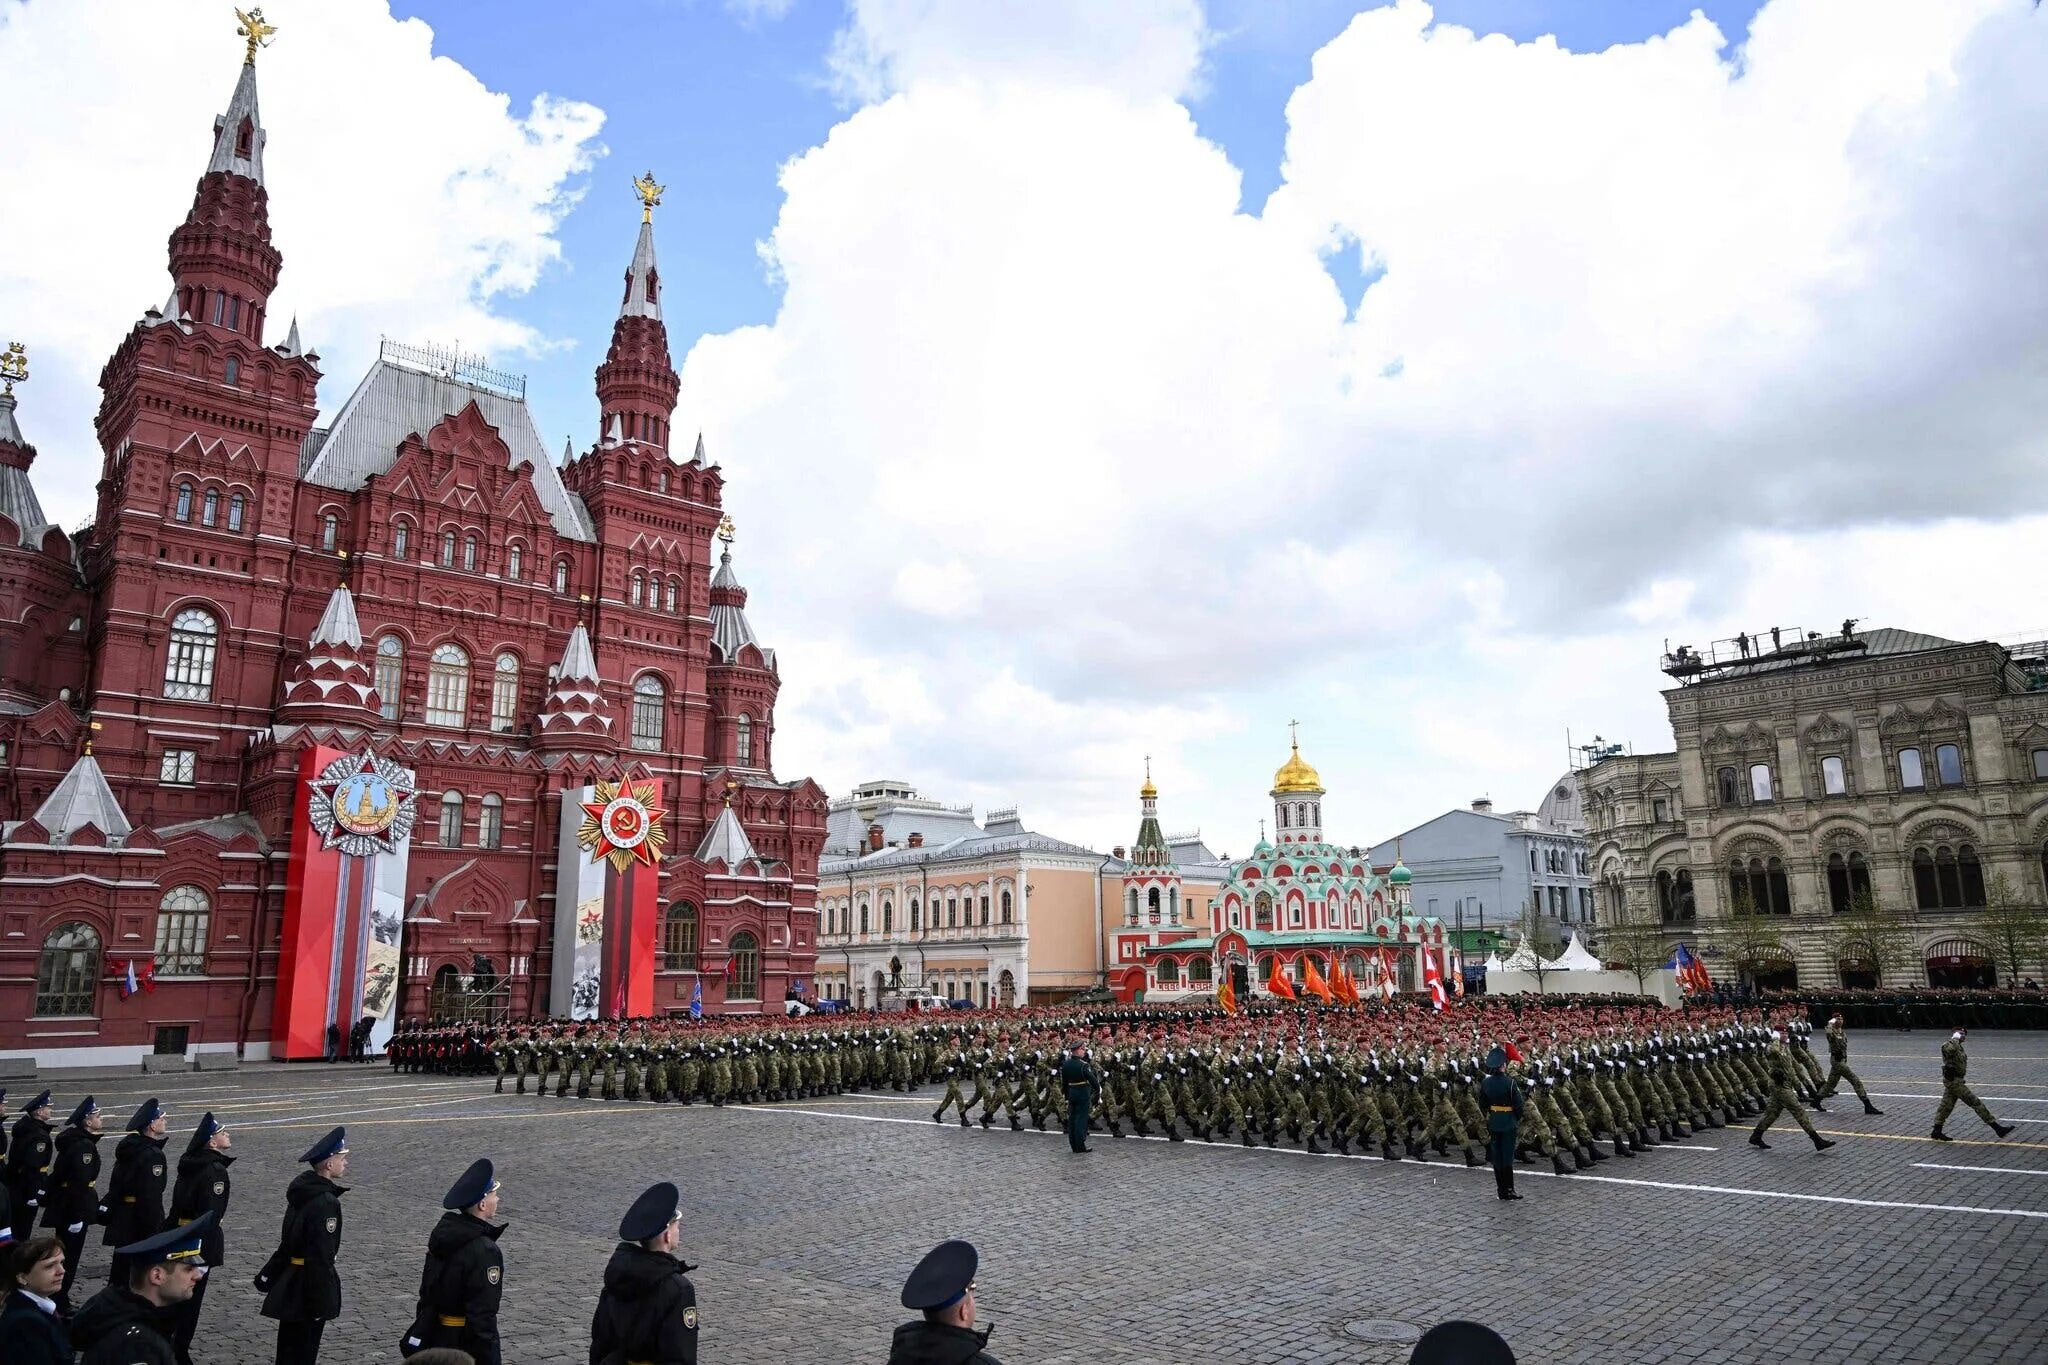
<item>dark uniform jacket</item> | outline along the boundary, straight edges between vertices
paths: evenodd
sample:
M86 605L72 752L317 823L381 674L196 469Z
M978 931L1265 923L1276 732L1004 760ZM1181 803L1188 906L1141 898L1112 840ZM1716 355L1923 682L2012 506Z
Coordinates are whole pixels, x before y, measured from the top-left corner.
M6 1180L15 1211L23 1211L40 1195L51 1167L54 1151L50 1125L25 1113L16 1120L6 1160Z
M17 1290L6 1294L4 1309L0 1309L0 1342L4 1345L6 1365L73 1365L74 1354L66 1325L62 1319L44 1310Z
M215 1220L202 1237L202 1259L209 1268L221 1266L225 1261L224 1223L231 1193L228 1168L235 1158L228 1154L203 1147L187 1151L180 1159L170 1210L172 1221L181 1226L210 1211Z
M948 1324L932 1323L921 1319L901 1324L894 1333L887 1365L1001 1365L983 1349L986 1338L976 1332Z
M101 1138L80 1128L67 1127L56 1137L56 1151L43 1200L46 1226L60 1233L74 1224L90 1225L100 1220L100 1204L97 1187L100 1164L97 1144Z
M295 1322L327 1321L338 1317L341 1305L341 1286L335 1263L342 1237L342 1217L339 1197L347 1189L309 1169L299 1174L289 1187L279 1246L256 1276L255 1287L265 1292L261 1315L280 1321Z
M122 1285L110 1285L87 1302L71 1323L72 1341L81 1350L80 1365L176 1365L176 1356L168 1339L173 1309L160 1309Z
M1524 1103L1519 1088L1512 1079L1503 1073L1495 1072L1486 1076L1479 1088L1481 1103L1485 1109L1489 1134L1517 1134Z
M499 1365L501 1356L497 1321L502 1291L503 1257L496 1240L504 1229L460 1211L446 1212L431 1233L423 1270L415 1320L402 1348L405 1355L429 1347L452 1347L468 1352L479 1365Z
M1099 1088L1099 1080L1093 1064L1084 1059L1070 1055L1060 1065L1060 1079L1063 1087L1089 1087L1091 1092L1089 1098L1093 1099L1095 1090Z
M620 1242L605 1270L603 1291L593 1317L589 1365L622 1365L626 1362L646 1362L650 1365L696 1365L698 1322L693 1286L687 1277L685 1264L669 1254L651 1251L634 1242Z
M105 1230L102 1238L103 1244L118 1248L152 1236L162 1230L168 1167L163 1138L152 1139L139 1132L129 1132L118 1144L107 1188Z

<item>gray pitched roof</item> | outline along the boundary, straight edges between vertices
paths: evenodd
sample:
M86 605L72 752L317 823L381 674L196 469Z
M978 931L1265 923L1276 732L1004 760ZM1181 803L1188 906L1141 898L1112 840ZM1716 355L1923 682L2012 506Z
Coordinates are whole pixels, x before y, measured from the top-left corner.
M120 807L97 761L89 754L83 754L36 811L33 819L48 833L52 843L65 842L88 825L97 829L111 841L125 839L132 831L132 826Z
M346 585L342 584L335 588L318 623L309 640L310 645L326 645L360 649L364 643L352 595Z
M820 863L820 875L855 870L967 860L1018 853L1031 852L1098 858L1102 856L1093 850L1034 832L1019 833L958 838L936 846L928 844L920 848L893 848L857 856L825 856Z
M245 176L259 184L263 183L262 157L266 135L263 131L258 110L254 64L248 62L242 68L227 111L215 120L216 143L207 167L207 173L224 172ZM253 126L249 155L245 158L237 153L239 127L245 116Z
M444 419L475 403L509 450L509 468L529 465L535 490L560 536L586 542L595 540L586 509L564 487L536 429L531 412L524 401L444 375L430 374L379 358L327 428L311 431L301 449L301 472L305 482L345 491L359 490L369 476L390 472L399 446L409 435L423 435Z
M774 668L774 653L761 646L741 606L728 602L716 602L709 607L712 626L711 642L717 659L722 662L733 662L741 649L749 645L761 650L769 666ZM737 589L741 587L731 567L731 555L729 547L722 554L711 585L715 589Z
M703 863L720 861L730 870L747 861L759 861L759 857L730 805L724 807L695 852L696 860Z
M27 470L0 462L0 514L15 522L19 530L19 543L25 547L38 547L52 524L45 515ZM32 448L18 427L14 416L17 400L13 394L0 394L0 444L11 445L27 451Z
M926 808L885 803L866 818L852 806L829 811L825 851L850 854L866 847L869 823L883 826L885 844L906 844L911 833L922 835L927 847L939 845L949 840L979 836L981 831L970 811Z
M593 653L585 627L579 622L572 629L566 642L563 657L557 672L557 679L596 682L600 680Z

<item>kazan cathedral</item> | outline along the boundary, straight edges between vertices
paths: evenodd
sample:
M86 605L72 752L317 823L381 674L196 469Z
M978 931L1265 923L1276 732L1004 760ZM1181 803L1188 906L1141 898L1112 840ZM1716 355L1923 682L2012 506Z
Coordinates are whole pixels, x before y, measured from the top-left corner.
M521 381L442 351L389 344L322 426L319 354L267 315L283 262L269 225L255 60L269 27L250 12L245 61L210 135L195 128L196 193L168 238L169 294L119 335L100 376L97 452L49 452L100 466L91 524L69 533L43 513L14 389L28 369L16 346L0 368L0 849L0 1051L66 1064L132 1062L142 1053L305 1055L359 1020L557 1014L778 1011L810 981L816 950L815 880L828 803L816 783L774 775L777 660L749 625L716 463L670 444L679 381L668 347L651 215L661 187L636 181L643 210L608 351L595 371L596 428L557 462L543 445ZM301 1043L279 1046L288 1014Z
M1382 874L1374 869L1361 848L1337 846L1324 838L1321 801L1326 793L1318 772L1302 758L1297 744L1274 776L1272 840L1262 833L1249 858L1185 869L1157 821L1158 792L1148 776L1141 793L1141 823L1125 874L1128 902L1124 925L1115 932L1113 985L1123 998L1171 999L1178 992L1209 993L1227 980L1240 1003L1264 996L1275 967L1299 988L1311 963L1325 981L1341 963L1364 992L1389 982L1396 991L1416 990L1423 981L1423 953L1434 952L1449 982L1443 922L1411 913L1410 870L1398 860ZM1182 915L1183 879L1206 881L1210 920L1206 937Z

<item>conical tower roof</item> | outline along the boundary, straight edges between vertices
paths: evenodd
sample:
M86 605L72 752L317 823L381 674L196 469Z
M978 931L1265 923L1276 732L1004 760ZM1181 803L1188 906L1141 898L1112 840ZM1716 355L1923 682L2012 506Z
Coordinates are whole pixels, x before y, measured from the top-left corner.
M46 833L51 844L67 842L87 826L96 829L110 841L125 840L134 829L122 810L96 759L89 752L81 755L35 813L34 820Z
M579 622L571 631L537 722L538 739L544 746L558 748L615 748L617 744L615 711L603 692L594 653L584 626Z
M729 871L748 861L759 861L759 856L729 804L723 808L697 849L694 857L701 863L721 862Z

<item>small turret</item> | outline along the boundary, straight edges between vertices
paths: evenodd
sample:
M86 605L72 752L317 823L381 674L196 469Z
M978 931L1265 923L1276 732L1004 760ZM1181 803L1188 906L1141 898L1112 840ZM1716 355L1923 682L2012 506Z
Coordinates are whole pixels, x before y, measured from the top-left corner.
M616 712L604 694L588 635L580 622L571 631L538 718L536 744L545 749L588 751L617 749L618 743Z
M381 700L376 692L371 658L365 648L352 593L345 582L335 587L309 640L306 656L292 670L279 711L280 718L300 723L316 720L360 726L373 725Z

